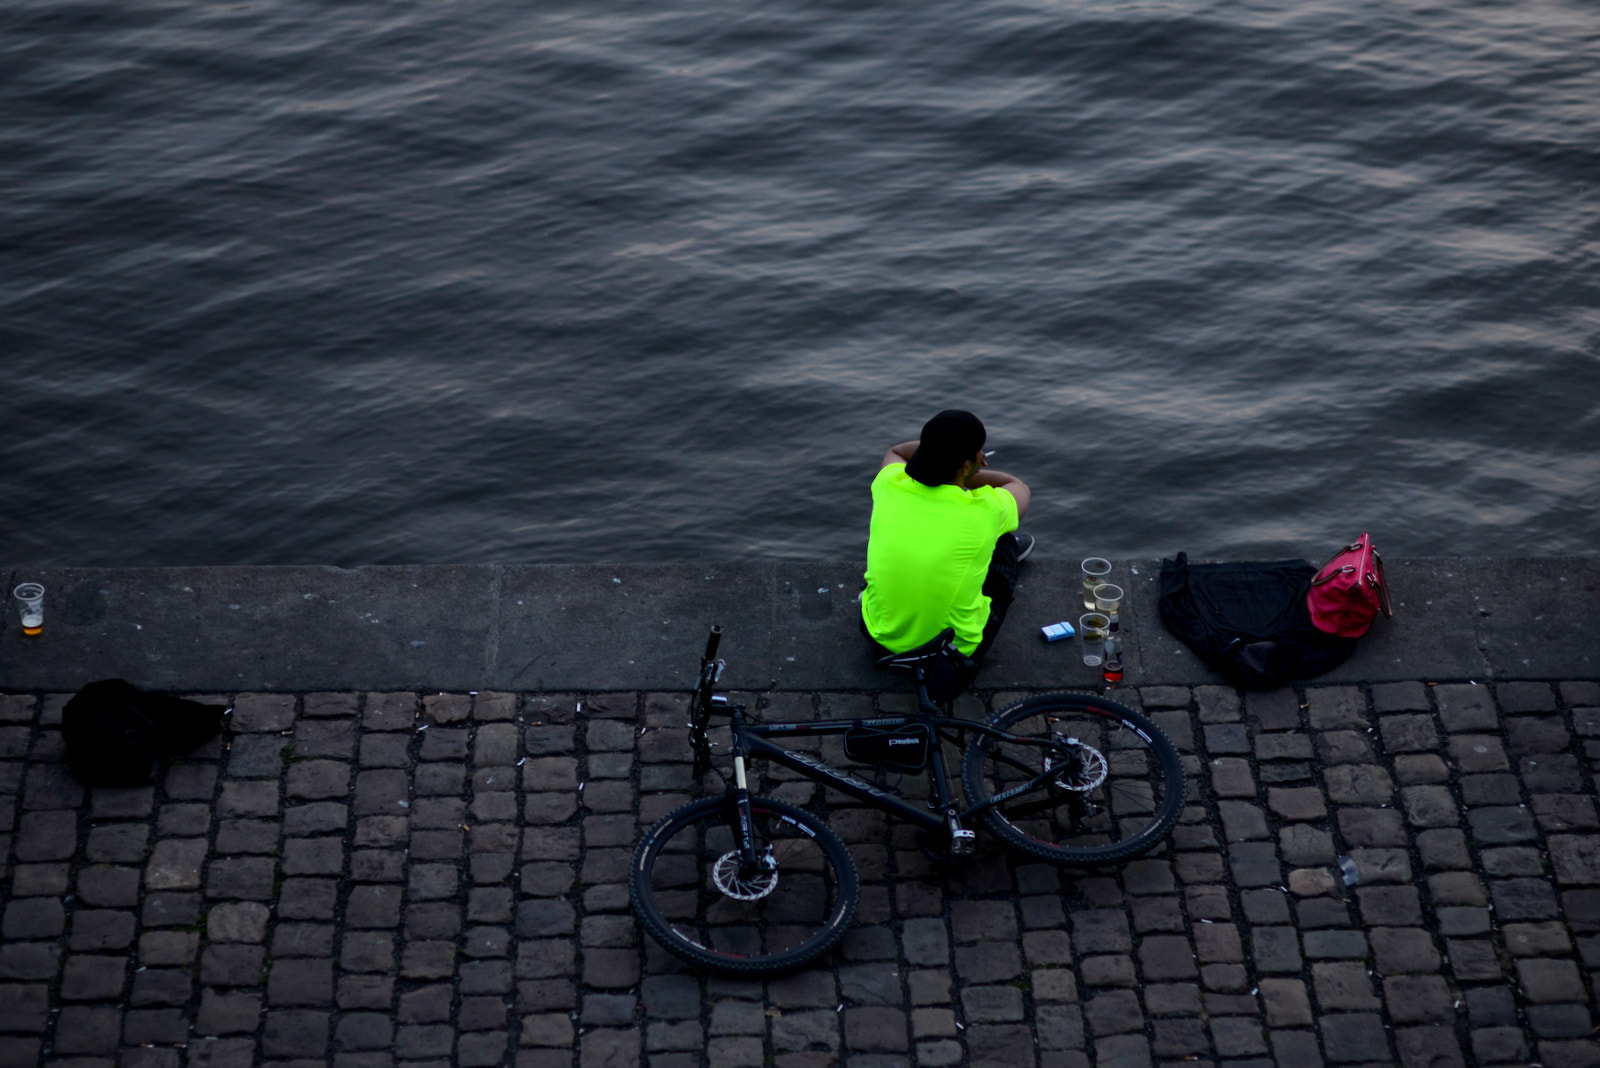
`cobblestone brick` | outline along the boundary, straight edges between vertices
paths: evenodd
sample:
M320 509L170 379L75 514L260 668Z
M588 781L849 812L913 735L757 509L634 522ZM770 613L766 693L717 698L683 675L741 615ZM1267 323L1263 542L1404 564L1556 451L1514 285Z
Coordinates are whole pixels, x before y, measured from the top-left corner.
M1405 846L1406 836L1398 813L1390 809L1353 807L1339 809L1338 822L1341 836L1349 847L1384 847Z
M1266 1021L1271 1028L1309 1026L1313 1021L1313 1015L1306 985L1301 979L1275 978L1263 978L1260 983L1259 990Z
M135 935L136 925L134 914L130 912L107 910L79 910L74 913L68 946L71 950L88 952L125 949L132 944Z
M18 830L13 840L14 857L20 862L61 860L71 857L76 850L77 834L77 816L75 812L64 810L24 812L18 823Z
M259 1026L262 1009L262 996L255 993L230 993L207 988L202 994L200 1007L195 1020L195 1032L205 1035L225 1035L255 1032Z
M1325 929L1304 932L1303 945L1305 955L1313 959L1362 959L1368 955L1367 939L1364 931Z
M1293 788L1268 787L1268 807L1276 815L1287 820L1320 820L1327 816L1326 801L1321 791L1313 787Z
M1281 883L1281 867L1278 861L1274 845L1270 842L1241 842L1229 846L1229 867L1237 884L1242 887L1258 887Z
M1357 848L1350 850L1349 857L1355 864L1360 877L1364 882L1397 883L1409 882L1412 877L1409 856L1405 850L1394 848Z
M1366 699L1356 687L1335 686L1331 687L1314 687L1306 689L1307 712L1308 722L1313 729L1323 730L1346 728L1365 728L1368 724Z
M1181 931L1186 926L1181 901L1175 896L1135 898L1130 905L1134 930L1140 933L1160 931Z
M1377 970L1382 975L1437 972L1441 962L1438 951L1427 931L1420 928L1407 927L1403 928L1375 928L1368 931L1368 940L1371 945Z
M0 934L7 940L18 940L56 938L65 931L66 919L65 911L59 899L52 898L25 898L8 902L5 906L3 918L0 922Z
M1238 758L1225 757L1214 759L1209 763L1213 790L1219 798L1252 798L1256 796L1256 787L1248 761Z
M1562 1004L1544 1005L1528 1005L1526 1012L1530 1029L1539 1039L1570 1039L1590 1036L1593 1031L1593 1021L1587 1006L1580 1004Z
M961 996L964 1017L968 1023L992 1023L1024 1020L1024 1008L1021 990L1013 986L974 986L963 989Z
M1247 1017L1216 1017L1209 1022L1215 1049L1221 1057L1239 1057L1268 1053L1268 1048L1259 1020Z
M1207 725L1202 729L1207 752L1214 756L1229 754L1247 754L1251 752L1251 745L1246 727L1241 723Z
M1240 717L1240 697L1238 692L1230 686L1195 686L1193 693L1199 722L1206 723L1236 722Z
M1477 773L1509 770L1510 764L1499 739L1491 735L1468 734L1454 736L1448 739L1447 748L1451 760L1462 773Z
M1270 887L1240 892L1240 902L1247 920L1253 925L1278 925L1290 923L1290 915L1288 901L1282 889Z
M1319 1022L1328 1059L1335 1062L1391 1062L1387 1037L1379 1015L1364 1013L1325 1015Z
M1438 744L1438 737L1431 715L1388 715L1380 717L1379 728L1385 750L1390 753L1415 752L1434 749Z
M1258 970L1265 973L1299 973L1303 967L1299 943L1295 930L1290 927L1257 927L1251 931L1252 955Z
M1298 761L1311 760L1314 754L1311 737L1300 733L1261 734L1255 739L1254 750L1259 761Z
M1555 919L1559 914L1559 908L1553 888L1543 879L1520 878L1497 879L1491 883L1490 891L1497 914L1502 921Z
M1503 970L1491 941L1475 939L1448 939L1446 945L1452 973L1461 981L1497 981L1501 979Z
M1141 973L1146 981L1153 982L1195 978L1198 974L1196 951L1185 937L1179 935L1147 937L1141 941L1138 954ZM1213 935L1210 928L1202 927L1196 931L1196 940L1200 947L1200 960L1239 960L1237 932L1232 930L1232 941L1219 937L1224 933L1220 929Z
M1145 1025L1145 1019L1136 994L1130 990L1111 990L1099 994L1090 999L1084 1006L1085 1017L1091 1032L1096 1037L1142 1031Z
M1515 962L1516 973L1525 997L1536 1004L1548 1004L1562 1002L1581 1002L1588 999L1577 967L1571 960L1526 959Z
M1434 1026L1430 1027L1399 1029L1395 1031L1395 1042L1400 1054L1400 1060L1404 1068L1429 1068L1465 1064L1452 1029Z
M1553 693L1549 684L1541 682L1512 681L1497 683L1495 687L1496 696L1501 707L1508 713L1517 713L1554 711L1556 707Z
M1454 732L1472 730L1494 729L1499 723L1492 695L1487 687L1467 684L1443 684L1434 688L1434 695L1438 703L1439 716L1447 731Z
M1384 999L1392 1021L1399 1023L1451 1023L1455 1017L1453 996L1443 978L1437 975L1401 975L1383 979Z
M99 1007L67 1006L62 1011L58 1021L54 1052L58 1054L110 1054L116 1050L121 1029L121 1014L117 1009Z
M1229 842L1266 839L1269 835L1265 813L1256 805L1242 801L1219 801L1218 808L1223 821L1225 838Z
M1376 764L1363 763L1329 767L1324 772L1325 785L1329 799L1337 804L1360 805L1380 805L1391 801L1394 791L1393 783L1386 769Z
M126 980L127 962L121 957L73 954L68 956L61 975L60 996L66 1001L101 1001L115 999L121 994Z
M1126 914L1119 910L1083 910L1072 913L1073 940L1081 953L1128 952L1132 950L1132 938Z
M1252 729L1258 731L1281 731L1293 729L1301 725L1300 702L1293 689L1284 687L1270 691L1250 691L1245 696L1245 717Z

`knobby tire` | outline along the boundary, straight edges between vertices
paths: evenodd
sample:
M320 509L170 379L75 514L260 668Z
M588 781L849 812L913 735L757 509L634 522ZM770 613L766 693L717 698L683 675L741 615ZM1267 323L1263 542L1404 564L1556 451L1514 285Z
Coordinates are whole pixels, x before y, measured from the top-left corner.
M739 900L720 891L712 873L717 861L735 849L736 823L732 798L724 796L692 802L667 815L648 832L636 848L629 874L629 892L635 913L648 933L668 952L686 962L718 973L748 977L772 977L795 971L825 956L846 934L859 904L860 888L856 865L842 841L815 814L763 796L749 798L759 849L771 846L779 865L775 888L757 900Z
M969 805L976 805L1034 782L1034 787L981 812L981 818L995 835L1017 850L1060 865L1076 867L1116 863L1144 854L1164 841L1179 817L1184 799L1184 772L1180 756L1167 736L1143 715L1117 702L1091 694L1060 693L1035 696L996 713L988 725L1024 737L1053 738L1075 737L1104 759L1099 763L1086 754L1077 772L1051 773L1064 764L1047 750L974 733L963 756L963 777ZM1061 784L1084 787L1104 772L1094 789L1070 789Z

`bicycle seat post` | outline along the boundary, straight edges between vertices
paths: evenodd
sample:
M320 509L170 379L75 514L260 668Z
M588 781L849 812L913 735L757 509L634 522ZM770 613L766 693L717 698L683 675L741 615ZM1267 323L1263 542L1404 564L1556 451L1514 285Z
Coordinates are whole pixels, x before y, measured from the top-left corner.
M927 688L925 667L919 663L914 667L914 679L919 711L936 715L944 710L934 702Z

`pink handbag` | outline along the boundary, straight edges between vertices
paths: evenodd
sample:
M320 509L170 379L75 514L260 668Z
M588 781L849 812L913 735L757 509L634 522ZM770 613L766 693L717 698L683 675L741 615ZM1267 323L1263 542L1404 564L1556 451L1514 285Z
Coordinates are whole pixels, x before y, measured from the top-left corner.
M1318 573L1311 584L1307 599L1311 620L1319 630L1343 637L1359 637L1365 634L1380 610L1387 619L1394 614L1385 581L1381 559L1368 534L1363 533L1358 540L1333 557Z

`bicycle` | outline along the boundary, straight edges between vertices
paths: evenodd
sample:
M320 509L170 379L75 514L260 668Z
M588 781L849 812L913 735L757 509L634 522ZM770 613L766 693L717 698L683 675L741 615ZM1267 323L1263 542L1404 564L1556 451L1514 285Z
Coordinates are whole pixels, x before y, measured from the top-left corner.
M712 769L710 727L713 716L728 717L733 775L721 794L692 802L663 817L638 843L630 865L629 892L635 913L649 935L674 957L718 973L763 978L793 972L823 957L846 935L860 898L860 880L850 852L823 818L806 809L749 791L748 759L762 758L921 828L926 852L940 860L959 862L975 855L974 820L1022 854L1064 866L1087 867L1119 862L1144 854L1164 840L1177 820L1184 800L1184 769L1175 747L1149 719L1113 700L1087 693L1053 693L1028 698L995 714L986 724L959 718L928 695L928 666L954 647L951 629L917 649L880 659L878 668L911 674L917 684L918 712L909 715L808 722L762 723L747 719L745 707L712 692L726 665L716 657L722 631L711 628L690 710L689 732L697 783ZM842 734L848 759L930 776L931 800L923 807L775 741ZM965 807L954 799L943 751L945 742L961 747Z

